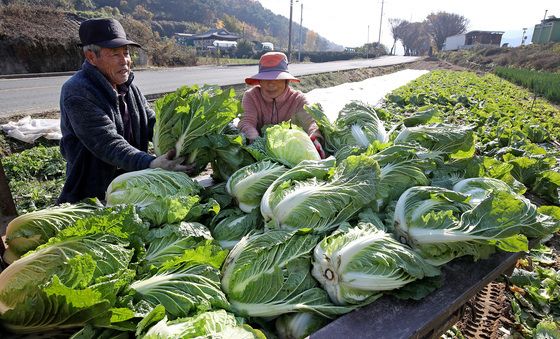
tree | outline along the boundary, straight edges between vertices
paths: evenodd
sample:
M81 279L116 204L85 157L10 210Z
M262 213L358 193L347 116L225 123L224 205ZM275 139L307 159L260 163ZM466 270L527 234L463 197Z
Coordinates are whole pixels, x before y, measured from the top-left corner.
M218 19L216 19L216 21L214 25L215 28L218 29L223 29L224 27L224 22L222 20Z
M137 20L147 22L151 22L154 15L143 6L141 5L137 5L134 9L134 10L132 14L133 18Z
M444 12L439 12L437 13L432 13L426 18L428 32L438 49L441 50L447 37L463 33L466 31L468 24L468 19L460 15Z
M223 28L224 28L230 32L235 33L243 33L244 27L245 24L239 20L235 17L227 14L224 14L222 20L223 24Z
M308 30L307 35L305 41L304 50L309 51L316 51L316 44L318 36L319 35L315 32L310 30Z
M236 57L243 58L250 58L254 53L254 45L251 41L244 39L240 39L238 42L236 52Z
M393 43L389 54L394 56L396 44L397 41L402 39L403 33L404 35L403 29L406 25L408 23L406 20L395 18L389 18L388 20L391 27L391 33L393 37Z
M401 24L402 26L402 34L401 41L403 45L405 55L409 55L413 56L424 55L429 51L431 39L427 32L427 24L424 22L406 22Z

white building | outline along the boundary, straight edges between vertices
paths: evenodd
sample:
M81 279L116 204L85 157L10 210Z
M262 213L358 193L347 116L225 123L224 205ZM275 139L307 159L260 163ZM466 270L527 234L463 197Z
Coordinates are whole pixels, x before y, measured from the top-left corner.
M483 45L489 45L500 46L502 36L504 32L500 31L471 31L464 34L461 34L448 37L446 39L442 50L446 51L472 48L476 46Z

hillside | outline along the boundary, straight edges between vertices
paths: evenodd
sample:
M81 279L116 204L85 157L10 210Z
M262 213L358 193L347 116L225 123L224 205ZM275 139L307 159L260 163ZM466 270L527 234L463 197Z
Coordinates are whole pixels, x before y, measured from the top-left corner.
M484 47L457 51L439 52L438 57L454 64L471 69L483 71L491 71L497 66L511 67L528 69L540 71L556 72L560 72L560 43L540 45L534 44L514 48L496 47Z
M76 48L79 23L87 18L100 17L114 17L121 21L129 36L143 45L144 49L139 51L134 62L138 65L154 65L158 66L191 65L196 64L196 57L193 51L174 45L172 38L175 33L202 33L215 28L224 28L237 35L250 46L256 41L270 41L280 50L287 49L289 20L266 9L256 0L134 0L128 1L106 0L93 0L72 2L61 0L3 0L0 4L0 58L4 61L0 66L0 74L45 72L75 70L81 63L80 51ZM303 26L302 31L302 43L306 51L328 51L341 50L343 46L338 46ZM299 34L293 34L293 45L299 44ZM293 31L299 31L299 25L294 22L292 27Z

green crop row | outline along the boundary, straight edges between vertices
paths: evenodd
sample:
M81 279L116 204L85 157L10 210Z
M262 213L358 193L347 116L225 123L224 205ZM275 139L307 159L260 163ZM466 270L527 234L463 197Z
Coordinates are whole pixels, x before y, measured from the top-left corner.
M541 72L525 69L512 68L506 67L498 67L494 70L495 74L505 79L527 88L534 92L535 94L540 95L555 103L560 103L560 73Z
M560 110L541 98L535 98L529 90L520 87L493 74L478 75L472 72L432 71L401 87L386 96L385 104L380 112L392 116L391 120L398 121L422 111L435 111L439 121L464 126L471 126L476 134L476 154L501 161L515 179L524 184L530 193L556 205L560 204L558 193L560 188L560 150L557 143L560 138Z
M441 112L446 122L457 124L467 124L475 127L481 144L493 143L497 147L512 146L521 139L528 139L534 143L540 143L560 140L560 111L547 101L539 98L535 99L531 92L515 85L492 74L479 75L473 72L433 71L392 92L386 98L386 109L392 113L397 112L405 114L428 108L434 108Z

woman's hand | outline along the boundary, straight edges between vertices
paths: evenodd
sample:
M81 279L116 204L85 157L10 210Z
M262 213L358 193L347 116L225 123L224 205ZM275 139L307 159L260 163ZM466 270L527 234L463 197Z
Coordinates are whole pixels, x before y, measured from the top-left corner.
M310 137L310 138L314 145L322 160L326 158L326 155L323 149L321 144L318 139L316 134L312 134Z

